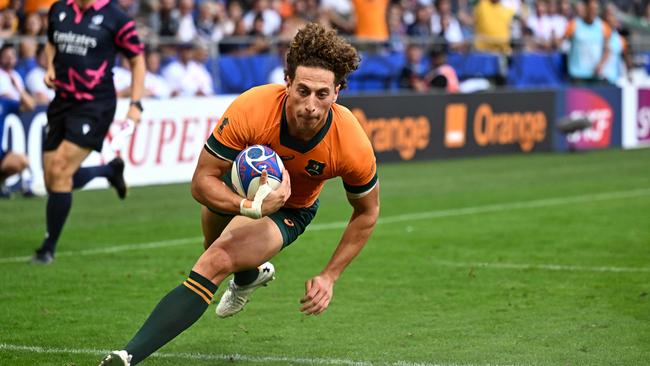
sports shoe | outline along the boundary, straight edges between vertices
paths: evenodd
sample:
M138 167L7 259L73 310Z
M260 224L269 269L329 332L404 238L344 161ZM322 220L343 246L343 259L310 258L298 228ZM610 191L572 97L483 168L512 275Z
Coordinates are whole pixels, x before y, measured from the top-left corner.
M235 284L234 280L230 280L228 288L222 296L216 309L217 316L224 318L234 315L242 310L248 301L251 294L258 288L266 285L271 281L275 279L275 270L273 264L267 262L258 267L259 273L257 279L250 284L245 286L239 286Z
M42 252L36 251L36 253L32 256L31 261L32 265L33 264L47 265L52 263L54 259L54 257L52 253L48 251Z
M113 177L107 178L111 186L114 187L120 199L124 200L127 194L127 186L123 174L125 165L123 159L118 156L109 162L108 165L112 167L113 171Z
M128 354L124 349L119 351L113 351L104 357L98 366L130 366L130 362L132 358L132 356Z

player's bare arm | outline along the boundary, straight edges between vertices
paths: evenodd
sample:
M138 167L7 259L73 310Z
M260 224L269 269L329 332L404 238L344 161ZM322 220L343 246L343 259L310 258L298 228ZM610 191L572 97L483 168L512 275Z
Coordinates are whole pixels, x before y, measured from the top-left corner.
M352 216L332 257L327 265L320 274L306 281L305 286L305 295L301 300L302 305L300 311L308 315L317 315L326 310L333 296L333 286L344 270L362 250L374 229L379 213L379 187L378 185L362 198L348 199L353 208Z
M55 70L53 62L56 52L55 45L48 41L45 47L45 51L47 59L47 68L45 77L44 81L47 87L52 89L56 88L55 87L54 81L56 78Z
M225 213L240 214L240 205L242 198L230 189L221 178L224 173L229 173L233 163L214 156L209 153L204 149L200 154L198 163L192 179L191 191L194 198L200 203L207 207L218 210ZM283 173L283 181L279 188L273 191L267 195L262 204L262 215L265 216L280 209L288 199L291 193L289 173L285 170ZM266 177L265 173L262 179L264 184Z

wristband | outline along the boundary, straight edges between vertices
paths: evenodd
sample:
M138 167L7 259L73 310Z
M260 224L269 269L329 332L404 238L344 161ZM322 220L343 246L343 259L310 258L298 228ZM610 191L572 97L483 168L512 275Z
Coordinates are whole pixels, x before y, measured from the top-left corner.
M268 183L259 186L254 198L251 202L251 207L246 207L246 203L247 199L245 198L240 201L240 213L245 216L250 218L257 219L262 218L262 206L263 200L274 190Z

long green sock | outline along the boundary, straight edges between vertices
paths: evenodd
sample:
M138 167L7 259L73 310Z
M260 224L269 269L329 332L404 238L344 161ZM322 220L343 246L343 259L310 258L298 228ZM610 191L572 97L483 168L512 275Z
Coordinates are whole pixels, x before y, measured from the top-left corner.
M128 353L132 355L131 366L141 361L174 338L197 321L206 310L217 288L215 284L199 274L192 271L188 279L170 292L160 301L149 317L125 348Z

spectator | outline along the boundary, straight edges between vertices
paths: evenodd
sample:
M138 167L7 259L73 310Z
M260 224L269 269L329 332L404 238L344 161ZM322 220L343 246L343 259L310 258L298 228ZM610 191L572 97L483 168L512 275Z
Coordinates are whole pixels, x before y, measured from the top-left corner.
M453 67L447 64L446 57L448 50L446 45L435 45L430 53L431 70L424 76L424 81L428 87L445 91L449 93L457 93L459 90L459 81L456 72Z
M159 35L165 37L174 37L178 34L181 15L179 10L176 7L175 0L160 0L160 11L156 13L154 12L149 19L149 28L150 28Z
M432 30L431 11L431 7L419 5L416 10L415 17L415 21L408 26L407 30L407 34L411 37L419 38L423 40L427 39L432 37Z
M179 46L179 59L171 63L163 70L162 74L172 91L170 96L181 96L185 97L210 95L214 94L212 78L206 69L204 65L198 63L194 60L195 54L195 45L186 43Z
M29 13L26 17L24 22L23 29L23 35L35 37L39 36L44 35L43 29L43 25L41 17L38 13Z
M176 35L177 39L181 42L191 42L196 38L198 34L197 30L193 16L194 8L194 0L179 0L179 10L180 14L179 21L178 31Z
M253 9L246 13L243 19L247 31L253 29L255 20L259 15L263 20L263 27L262 31L264 36L271 36L277 34L280 30L282 19L278 13L270 7L269 0L256 0L254 4Z
M549 16L551 20L552 34L552 40L558 39L564 35L566 31L568 20L566 16L560 12L560 0L548 0L548 10ZM561 44L560 49L565 52L568 51L569 45L567 42L566 46Z
M543 51L550 50L554 44L554 34L553 23L548 11L548 4L547 0L535 0L535 14L529 16L526 22L526 25L532 32L533 39L537 50Z
M150 49L146 54L146 66L147 70L144 83L145 87L145 97L156 98L162 99L170 97L171 93L171 90L166 80L159 74L161 61L161 55L159 50L155 49Z
M389 36L386 13L389 5L389 0L352 0L354 8L355 28L355 36L361 40L380 42L384 42L388 40Z
M37 52L37 66L28 73L25 81L27 90L29 91L34 98L37 105L47 105L54 98L55 94L54 90L47 87L44 81L48 64L47 57L45 53L45 46L40 46Z
M510 27L514 14L513 10L502 5L499 0L480 0L474 9L475 27L475 48L480 51L501 53L502 54L510 54L511 50L510 43Z
M388 10L389 43L391 51L396 52L404 52L406 47L405 42L407 36L405 24L402 22L403 12L401 5L397 4L391 4Z
M32 38L23 38L19 45L19 55L17 63L15 68L16 70L24 80L28 72L37 66L36 53L38 46L36 39Z
M608 4L603 15L603 20L609 25L612 30L608 45L610 53L603 68L603 76L611 83L617 85L621 80L623 75L627 74L628 80L631 81L632 59L628 42L625 37L628 33L627 29L623 29L615 14L615 9L613 4Z
M451 4L449 0L436 0L435 3L436 9L436 13L431 16L431 26L433 34L444 39L451 49L458 51L460 51L464 49L463 39L464 40L462 29L459 20L452 14Z
M10 7L0 10L0 38L8 38L17 35L18 27L19 23L18 18L14 9Z
M567 59L569 75L573 83L586 84L601 83L604 79L603 70L607 59L610 53L608 44L611 34L611 28L598 17L599 11L599 4L598 0L583 0L584 12L584 16L576 18L569 23L566 33L563 38L570 41L570 48Z
M213 39L216 28L215 20L216 12L216 3L208 1L202 1L199 6L198 14L195 25L197 33L200 38L205 41L209 41Z
M0 145L0 198L11 198L11 193L5 185L5 180L12 175L21 173L29 167L28 158L23 154L10 151L3 151ZM2 138L4 127L4 118L0 123L0 142ZM28 190L23 194L28 195ZM28 189L28 187L24 188Z
M351 35L354 31L354 24L352 4L350 0L322 0L320 3L321 10L330 25L339 32L339 34Z
M215 28L213 32L212 40L217 42L225 37L230 35L234 32L235 24L233 19L241 19L242 10L238 2L232 1L229 5L230 8L234 7L238 7L239 11L239 16L229 15L229 12L225 5L225 4L219 2L215 3Z
M421 92L428 90L428 86L424 79L426 72L426 68L423 59L423 50L421 45L417 44L408 44L406 51L406 63L400 72L399 83L401 89L411 90Z
M0 96L20 103L20 110L33 110L35 106L34 100L25 89L23 80L19 73L15 69L17 59L15 50L13 46L8 44L1 47L0 49Z
M315 0L295 0L294 5L294 9L295 15L301 18L307 22L315 22L324 23L326 27L330 25L327 18L323 12L323 17L321 20L321 13L318 6L318 2Z

